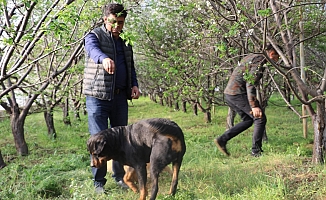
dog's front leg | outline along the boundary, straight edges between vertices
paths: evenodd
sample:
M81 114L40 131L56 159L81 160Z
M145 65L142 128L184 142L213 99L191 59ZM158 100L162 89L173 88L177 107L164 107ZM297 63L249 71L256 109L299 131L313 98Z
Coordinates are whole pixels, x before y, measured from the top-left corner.
M140 194L139 200L146 200L146 198L147 194L148 194L146 185L147 179L146 162L145 164L138 166L135 167L136 172L138 177L138 181Z

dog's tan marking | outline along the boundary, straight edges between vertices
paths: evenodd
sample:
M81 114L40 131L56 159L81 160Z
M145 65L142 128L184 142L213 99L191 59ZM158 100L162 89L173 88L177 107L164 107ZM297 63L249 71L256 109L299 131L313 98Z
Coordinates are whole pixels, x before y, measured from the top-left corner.
M93 155L92 154L91 162L91 166L94 167L99 168L103 166L107 161L107 158L105 157L98 157L98 158Z
M180 140L174 136L170 135L166 135L166 137L170 139L172 142L172 150L178 152L182 151L182 148Z
M174 190L173 188L174 182L176 182L178 179L178 175L180 167L178 164L174 164L173 167L172 171L173 169L172 181L169 193L171 195L176 192Z
M146 200L147 192L147 187L143 187L145 188L140 188L140 195L139 200Z
M124 181L133 192L138 193L138 188L134 182L137 181L137 175L135 169L129 166L126 166L125 164L124 168L126 173L125 174L123 178Z

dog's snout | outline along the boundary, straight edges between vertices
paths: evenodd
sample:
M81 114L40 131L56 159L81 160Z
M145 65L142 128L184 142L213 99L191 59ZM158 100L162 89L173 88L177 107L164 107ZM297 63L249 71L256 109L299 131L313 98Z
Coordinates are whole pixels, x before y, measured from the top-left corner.
M91 157L91 161L90 163L91 167L99 168L103 166L104 160L105 162L104 158L100 157L97 156L99 155L92 155Z

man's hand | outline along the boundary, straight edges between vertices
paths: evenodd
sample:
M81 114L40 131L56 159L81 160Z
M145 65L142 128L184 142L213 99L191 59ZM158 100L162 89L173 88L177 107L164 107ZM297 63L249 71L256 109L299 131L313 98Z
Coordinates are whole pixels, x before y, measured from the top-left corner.
M132 92L131 95L132 99L138 99L140 95L140 94L139 90L137 86L133 86L132 88Z
M262 116L262 112L260 108L259 107L255 107L253 108L252 109L251 114L256 118L261 118Z
M115 70L115 64L113 60L109 58L105 58L102 62L104 69L110 74L114 74Z

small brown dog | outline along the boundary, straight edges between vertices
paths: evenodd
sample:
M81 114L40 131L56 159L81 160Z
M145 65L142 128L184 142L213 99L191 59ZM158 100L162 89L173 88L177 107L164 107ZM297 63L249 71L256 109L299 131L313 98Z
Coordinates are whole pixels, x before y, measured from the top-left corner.
M140 194L139 200L146 200L147 192L146 184L147 180L147 176L146 163L150 163L150 175L152 182L152 186L150 200L155 200L158 192L158 178L159 174L168 164L172 163L172 169L173 173L172 177L172 181L169 194L174 195L176 192L178 181L178 177L183 158L186 151L186 147L182 130L176 123L167 119L159 118L143 120L128 126L120 126L104 130L91 136L87 142L87 148L91 155L91 166L99 168L105 165L111 159L118 161L123 165L127 165L133 168L137 175ZM132 190L137 192L138 189L134 182L125 182Z

